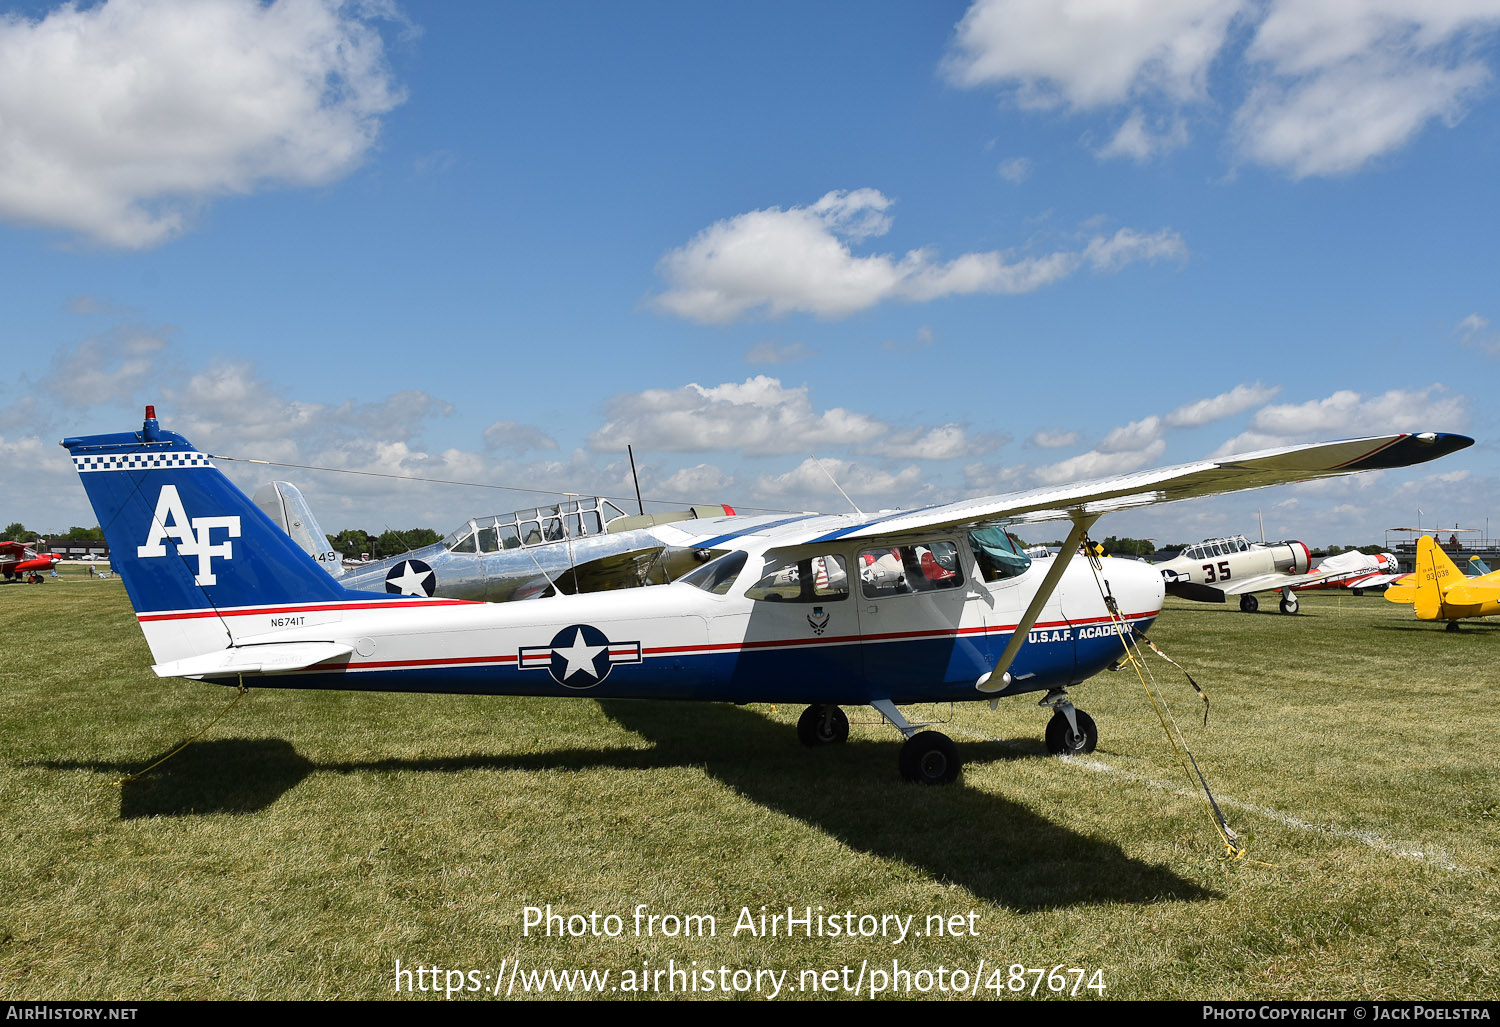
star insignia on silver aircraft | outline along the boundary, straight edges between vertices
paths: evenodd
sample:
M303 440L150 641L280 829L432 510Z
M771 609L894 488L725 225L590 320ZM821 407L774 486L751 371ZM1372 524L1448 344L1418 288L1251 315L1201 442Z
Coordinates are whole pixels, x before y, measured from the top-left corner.
M521 670L547 670L556 682L566 687L578 689L589 688L602 682L617 663L642 663L641 645L639 641L625 642L612 642L598 629L590 625L577 624L559 630L548 645L519 647L518 665Z
M417 596L433 596L436 586L436 576L427 564L419 560L404 560L389 571L385 580L385 588L388 593Z

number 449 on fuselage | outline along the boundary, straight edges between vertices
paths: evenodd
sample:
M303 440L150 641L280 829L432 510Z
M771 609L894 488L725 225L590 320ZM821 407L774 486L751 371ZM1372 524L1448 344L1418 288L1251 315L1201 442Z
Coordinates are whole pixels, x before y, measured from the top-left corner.
M1120 659L1124 634L1149 627L1161 609L1165 585L1156 567L1134 561L1057 558L1032 565L998 525L1060 520L1072 522L1062 554L1075 553L1092 523L1109 511L1430 460L1473 443L1449 434L1393 435L1292 447L1091 481L879 515L777 515L699 519L659 526L667 544L708 551L707 562L674 583L500 604L358 591L340 585L182 436L161 429L150 407L141 431L64 439L94 508L160 675L265 687L808 704L797 731L806 744L843 741L849 728L843 705L870 705L906 736L898 763L907 780L943 784L959 775L960 755L948 737L909 723L900 704L991 699L1040 690L1054 715L1045 732L1050 750L1063 754L1093 751L1098 730L1065 691Z

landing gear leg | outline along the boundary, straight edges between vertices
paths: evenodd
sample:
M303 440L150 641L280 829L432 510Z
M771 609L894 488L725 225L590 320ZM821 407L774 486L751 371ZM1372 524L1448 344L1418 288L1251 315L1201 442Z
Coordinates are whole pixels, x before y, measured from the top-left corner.
M1297 597L1288 589L1283 591L1282 598L1280 602L1280 612L1284 614L1297 614L1299 607L1299 603Z
M1048 750L1051 754L1059 756L1086 755L1093 752L1097 746L1098 732L1093 719L1087 714L1075 708L1065 690L1055 689L1038 702L1038 706L1054 708L1054 713L1046 728L1045 739Z
M955 744L944 734L934 731L920 731L906 720L890 700L876 700L870 705L906 737L899 755L898 764L903 779L909 782L933 785L953 783L961 774L962 762Z

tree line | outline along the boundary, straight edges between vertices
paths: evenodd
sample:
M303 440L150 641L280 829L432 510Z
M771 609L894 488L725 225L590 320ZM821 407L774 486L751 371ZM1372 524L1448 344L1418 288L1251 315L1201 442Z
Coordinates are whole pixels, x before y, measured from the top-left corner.
M334 535L326 535L331 546L347 560L356 560L366 553L373 559L380 559L401 554L433 544L441 540L443 536L431 528L412 528L399 531L389 529L377 535L358 529L345 529Z

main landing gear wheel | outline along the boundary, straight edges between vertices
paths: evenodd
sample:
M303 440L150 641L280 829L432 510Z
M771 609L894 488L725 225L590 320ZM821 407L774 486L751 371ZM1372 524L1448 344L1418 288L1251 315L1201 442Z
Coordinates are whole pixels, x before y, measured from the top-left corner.
M1283 614L1297 614L1299 607L1299 602L1295 595L1284 595L1280 602L1280 612Z
M1074 712L1079 732L1074 732L1063 711L1056 711L1046 727L1045 738L1048 751L1055 756L1087 755L1095 750L1098 739L1097 726L1089 715L1075 708Z
M1259 604L1258 600L1254 595L1248 594L1240 596L1240 611L1247 613L1257 613Z
M806 746L813 747L829 744L841 743L847 740L849 729L849 722L847 716L838 705L816 704L808 707L799 718L797 730L799 740Z
M1449 620L1445 628L1445 631L1451 633L1456 633L1461 630L1458 622L1454 620Z
M962 764L955 743L944 734L932 731L924 731L907 738L900 751L899 764L902 777L909 782L931 785L947 784L956 780L960 773Z

